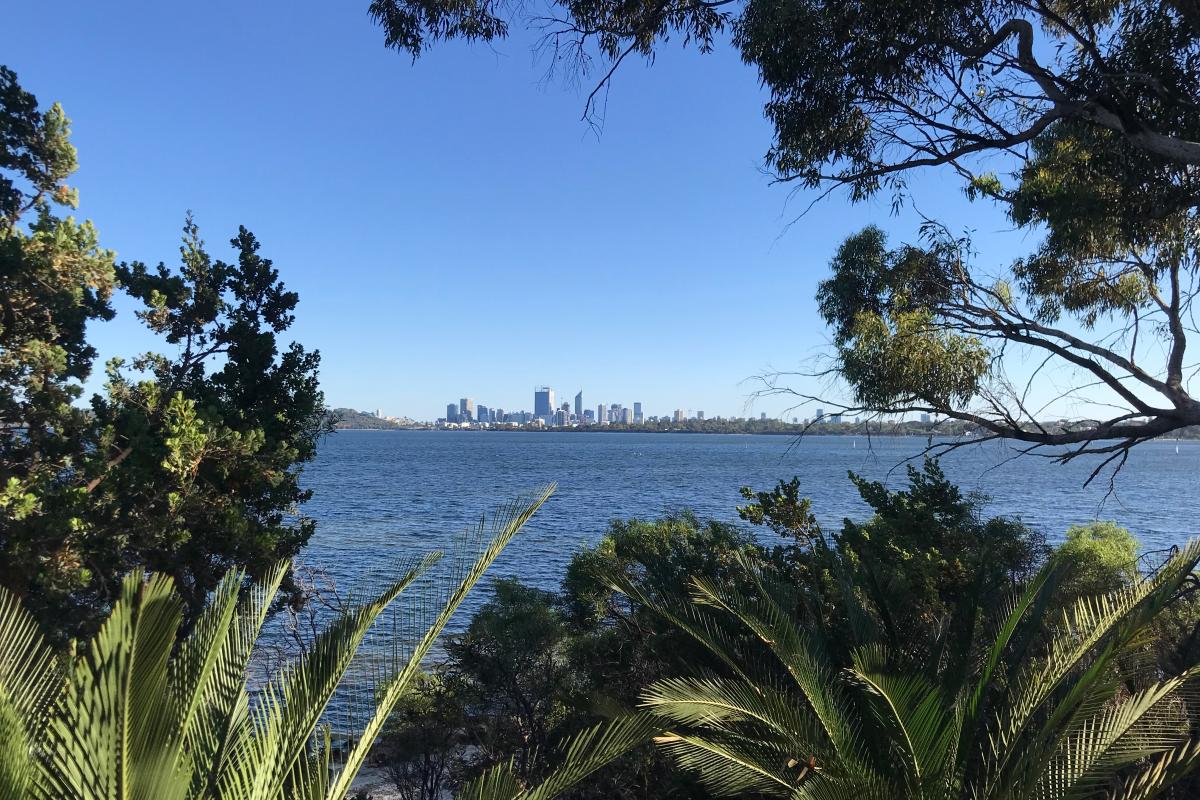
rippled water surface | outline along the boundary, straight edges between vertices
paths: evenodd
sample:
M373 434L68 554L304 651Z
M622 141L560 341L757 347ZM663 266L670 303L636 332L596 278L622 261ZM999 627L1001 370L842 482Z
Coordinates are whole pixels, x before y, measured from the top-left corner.
M799 442L785 436L674 434L375 431L341 431L327 438L304 480L316 493L306 509L320 524L303 560L326 568L341 584L403 556L450 546L455 533L497 504L545 483L558 482L558 491L496 565L493 575L517 575L536 586L555 587L570 556L582 545L597 541L612 518L651 517L687 507L706 517L735 521L739 485L768 488L778 479L798 476L822 524L835 529L845 515L862 519L867 512L846 476L848 469L899 486L905 481L900 464L925 446L922 438L809 437ZM1056 540L1070 523L1112 517L1133 530L1148 549L1180 543L1200 529L1200 441L1156 441L1136 448L1110 494L1106 479L1082 486L1094 463L1077 462L1063 467L1036 456L1012 459L1012 449L994 442L955 451L942 461L949 476L965 490L990 495L989 513L1019 516Z
M926 442L921 438L809 437L798 443L787 436L672 434L377 431L341 431L327 438L304 477L315 496L305 509L320 525L301 560L326 571L342 592L397 575L398 562L436 549L453 550L457 533L495 506L546 483L557 482L558 491L502 556L490 576L514 575L542 588L555 589L573 552L601 537L612 518L651 518L686 507L705 517L737 522L738 487L771 488L777 479L798 476L823 526L836 530L845 516L863 519L869 513L846 476L850 470L898 487L905 483L903 461L920 453ZM1033 456L1012 460L1013 450L994 442L958 450L943 459L944 468L963 490L991 495L988 513L1019 516L1054 540L1072 523L1110 517L1133 529L1148 550L1182 542L1200 529L1200 442L1158 441L1137 447L1110 494L1107 481L1082 486L1094 464L1078 462L1064 467ZM368 686L397 653L403 657L430 620L430 583L403 595L371 634L346 686ZM358 689L342 689L326 714L336 731L356 731L362 723ZM488 594L477 589L449 629L460 629Z

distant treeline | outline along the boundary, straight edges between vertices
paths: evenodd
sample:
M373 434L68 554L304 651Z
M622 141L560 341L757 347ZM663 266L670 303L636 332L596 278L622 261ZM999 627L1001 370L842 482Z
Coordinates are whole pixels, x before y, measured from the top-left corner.
M917 436L940 436L951 437L979 435L985 432L976 425L958 420L944 420L937 422L908 421L886 422L876 420L856 422L789 423L776 419L693 419L678 422L669 420L656 421L639 424L615 424L567 427L523 426L517 430L581 432L708 433L733 434L766 434L820 436L826 435ZM1173 431L1171 438L1200 439L1200 425ZM1042 424L1046 431L1059 431L1065 427L1063 422L1047 422Z
M776 419L693 419L678 422L669 420L654 421L637 424L619 424L580 426L567 428L536 426L525 426L522 430L546 430L580 432L706 433L739 434L820 435L964 435L968 426L961 423L944 423L898 422L894 423L864 422L821 423L817 424L789 423Z
M417 423L405 418L399 420L383 418L367 413L347 408L339 408L330 410L329 414L336 429L353 429L396 430L417 427Z

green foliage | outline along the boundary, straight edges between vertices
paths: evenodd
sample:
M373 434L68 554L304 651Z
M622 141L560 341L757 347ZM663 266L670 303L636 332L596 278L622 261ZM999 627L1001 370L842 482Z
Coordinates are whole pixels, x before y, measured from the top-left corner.
M851 666L858 647L884 642L904 663L917 663L949 685L986 656L986 645L977 642L988 628L979 606L1010 595L1035 574L1047 552L1038 535L1013 520L981 517L978 498L963 497L932 461L909 472L908 488L898 491L851 476L875 515L860 523L847 520L841 533L828 538L815 523L811 506L794 478L765 493L743 488L742 518L776 531L784 544L764 548L733 526L681 514L654 521L614 521L603 539L573 557L558 596L504 581L464 634L447 646L447 661L435 670L461 708L467 740L458 749L468 763L456 770L461 793L485 778L523 788L556 771L546 742L634 711L633 702L646 688L683 675L725 679L752 676L773 685L788 678L787 669L771 663L761 632L740 630L730 611L691 601L700 582L751 595L769 583L771 601L795 620L833 670ZM709 797L711 788L698 785L694 774L674 769L663 748L633 747L570 791L573 798ZM428 735L430 758L441 752L454 732ZM722 644L716 652L707 640Z
M568 653L574 688L566 702L573 713L564 724L578 727L600 717L630 712L640 689L654 681L687 669L720 668L718 663L686 633L662 618L642 601L617 590L619 583L634 582L655 597L672 597L687 593L694 575L712 575L716 581L735 580L742 574L738 565L741 555L758 551L752 540L734 526L714 521L702 521L688 512L653 521L638 520L614 521L596 546L579 551L568 566L563 582L562 605L572 633ZM624 755L620 762L600 772L572 797L580 798L707 797L691 777L672 768L659 751L644 747Z
M451 638L446 647L446 660L413 688L390 718L373 756L386 770L405 800L436 800L447 786L456 786L458 798L549 798L565 792L577 799L645 796L629 792L630 757L639 765L647 756L628 753L646 742L655 729L648 719L624 716L605 722L588 700L587 665L571 662L569 651L576 639L553 595L506 580L497 582L492 599L478 611L466 631ZM592 782L576 785L602 767L606 767Z
M874 514L864 523L846 519L840 532L828 538L813 523L809 501L800 498L798 480L780 484L761 506L751 506L742 517L785 534L799 521L807 535L795 546L776 549L770 556L771 569L791 586L792 605L843 654L852 644L882 639L890 648L917 660L967 657L978 628L977 607L980 599L1006 594L1034 574L1049 553L1041 536L1018 521L1002 517L984 518L980 512L982 498L965 496L946 478L937 461L927 458L920 469L908 466L908 489L895 491L851 473L850 479Z
M486 767L511 758L513 773L526 784L545 768L537 756L546 749L564 714L563 699L567 695L569 674L564 664L566 629L549 593L524 586L512 579L496 582L492 599L477 611L466 631L450 638L446 645L448 659L445 678L469 709L468 735L476 749L472 765L460 775L473 776Z
M161 264L153 271L138 263L117 267L124 289L145 304L138 317L179 352L173 357L149 353L133 361L137 376L128 375L119 361L109 365L108 397L94 401L95 418L113 457L125 455L119 466L102 473L91 498L106 526L119 531L135 549L134 562L174 575L191 617L202 604L220 574L237 565L257 576L275 560L294 557L313 532L314 523L296 512L312 493L299 487L300 466L314 457L319 437L329 430L317 377L320 356L294 343L282 348L277 338L291 326L298 296L286 290L270 260L261 257L256 237L243 228L231 242L238 256L233 264L211 258L189 219L177 272ZM117 561L104 571L118 576L132 564Z
M435 671L452 706L394 729L424 758L471 758L467 768L451 767L459 798L618 798L744 796L901 798L1156 797L1174 787L1182 798L1195 788L1190 774L1200 759L1200 701L1194 675L1200 656L1193 571L1200 559L1200 544L1192 545L1145 577L1132 570L1102 591L1074 580L1084 552L1112 568L1133 551L1129 534L1108 523L1074 529L1053 555L1038 535L1015 520L983 517L980 498L964 496L930 459L898 490L850 475L873 515L825 536L794 478L765 493L744 488L743 518L776 531L785 544L763 548L733 527L685 515L613 523L604 539L573 558L560 596L505 581ZM570 743L554 753L547 743L566 735ZM486 755L471 750L486 742Z
M1048 634L1039 640L1055 565L1049 565L1009 602L983 597L977 603L996 627L965 678L916 662L878 642L855 647L845 670L828 661L821 639L777 604L769 579L747 561L746 568L760 577L749 594L698 577L693 602L708 617L711 626L690 628L704 645L742 667L735 677L672 678L649 687L642 700L669 733L659 739L684 767L697 772L716 793L732 796L746 793L785 797L934 798L1110 797L1107 787L1125 786L1123 796L1154 797L1200 763L1195 734L1200 712L1192 668L1165 676L1133 656L1151 625L1200 561L1200 546L1193 543L1156 573L1110 594L1082 598L1051 616ZM718 633L728 617L761 640L788 678L781 682L752 661L740 661ZM673 619L677 611L664 607L663 616Z
M939 410L970 401L977 393L989 366L988 351L978 336L949 331L934 314L939 305L950 300L947 289L954 285L957 254L951 249L937 246L927 251L908 246L888 251L883 231L871 226L843 242L832 262L833 277L820 283L817 298L822 316L833 329L840 370L854 392L855 401L869 408L893 408L923 402Z
M683 514L652 522L637 520L614 522L602 540L573 557L560 594L533 589L512 580L498 581L488 602L475 614L466 630L448 640L444 660L433 668L427 690L414 696L390 722L377 752L378 757L416 799L434 796L416 791L418 781L438 775L462 797L491 782L507 791L545 791L558 777L555 741L604 741L607 719L625 720L643 686L712 658L685 633L675 630L650 609L613 590L610 572L635 578L663 595L686 591L692 573L723 575L737 568L738 553L753 548L748 539L732 527ZM691 777L672 768L661 752L644 745L653 730L642 730L637 739L626 739L615 760L568 790L571 800L632 800L649 796L707 797ZM613 724L627 733L642 728L627 721Z
M56 659L37 633L34 620L4 589L0 594L0 660L0 722L10 734L0 752L0 796L90 800L125 798L344 798L385 721L419 675L421 663L474 584L551 492L549 488L531 501L508 505L475 532L483 541L476 558L457 565L439 583L449 586L445 596L425 599L436 603L432 619L375 689L371 716L338 771L331 769L329 733L320 719L371 626L383 611L438 560L439 553L420 561L377 595L330 622L304 657L284 669L251 697L245 675L268 610L288 569L284 562L270 569L267 578L242 592L247 574L235 570L225 576L189 634L180 639L184 605L169 575L134 572L121 583L121 596L83 654Z
M612 522L607 533L595 547L580 551L569 564L563 582L567 605L575 624L585 627L612 621L628 614L627 599L612 589L613 576L635 581L657 592L676 593L686 589L692 576L698 574L725 576L735 569L737 552L753 549L752 541L732 526L714 521L701 521L688 511L653 521L634 520Z
M811 510L811 501L800 496L800 482L797 476L787 483L781 480L771 492L755 492L748 486L741 487L739 491L744 498L753 502L736 508L740 518L754 525L765 525L781 537L793 539L801 545L808 543L821 536L821 531Z
M1111 591L1136 579L1138 571L1138 543L1130 532L1113 521L1097 521L1082 525L1073 525L1066 531L1065 541L1055 549L1068 575L1063 587L1074 594L1095 594Z
M467 720L464 700L456 691L454 685L438 674L422 673L415 679L409 692L400 699L384 727L380 744L372 755L373 762L382 763L402 800L441 800L452 776L460 770Z
M96 441L88 413L74 404L81 394L80 382L88 378L96 351L86 341L87 324L113 316L109 301L115 283L114 254L100 247L93 225L55 215L55 206L75 207L76 194L65 182L76 166L76 154L69 142L69 122L58 105L39 113L35 97L21 89L13 72L0 66L0 585L58 595L76 591L89 584L92 569L75 545L87 499L81 483L63 480L77 470Z
M252 578L265 575L278 560L292 558L313 533L313 523L297 511L309 494L299 487L299 467L314 456L317 440L329 428L317 380L318 354L279 340L293 322L298 296L286 290L271 262L259 255L257 239L243 228L232 242L238 258L230 264L210 257L190 216L186 224L179 268L114 263L114 254L100 247L94 227L52 214L54 204L75 206L77 196L64 182L77 165L67 120L57 105L42 114L11 71L0 68L0 413L0 584L17 593L55 641L93 632L102 613L121 596L122 575L137 567L170 574L185 604L186 629L226 571L243 566ZM108 299L117 284L142 306L137 316L171 351L109 362L104 396L93 396L90 410L78 404L96 354L88 339L87 324L113 316Z
M1000 517L983 519L979 513L980 498L965 497L946 477L937 461L927 458L920 470L908 465L909 489L896 492L852 474L851 478L862 498L876 513L865 525L846 520L835 545L844 566L883 622L889 646L902 650L921 642L925 633L946 625L964 607L971 608L985 598L1007 594L1034 574L1048 553L1041 536L1016 520ZM893 617L888 611L900 608L903 618Z

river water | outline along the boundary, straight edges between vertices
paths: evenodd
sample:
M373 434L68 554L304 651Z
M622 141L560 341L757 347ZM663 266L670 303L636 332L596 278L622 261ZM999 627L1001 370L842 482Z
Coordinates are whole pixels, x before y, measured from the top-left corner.
M304 479L315 495L304 511L318 520L318 529L302 560L325 568L340 584L414 554L450 546L455 533L498 504L547 483L556 482L559 490L497 563L492 575L516 575L537 586L554 588L573 552L601 537L611 519L648 518L687 508L702 516L737 522L738 487L770 488L777 480L798 476L821 524L833 531L847 515L860 520L869 513L846 476L849 470L899 487L905 483L903 463L920 453L927 440L917 437L810 436L798 441L789 436L536 432L342 431L327 437ZM1111 490L1107 478L1083 485L1095 462L1078 461L1064 466L1033 456L1014 457L1014 449L993 441L957 450L943 459L944 470L964 491L988 494L987 514L1017 516L1055 541L1070 524L1111 518L1130 528L1148 550L1184 542L1200 530L1200 442L1161 440L1136 447Z

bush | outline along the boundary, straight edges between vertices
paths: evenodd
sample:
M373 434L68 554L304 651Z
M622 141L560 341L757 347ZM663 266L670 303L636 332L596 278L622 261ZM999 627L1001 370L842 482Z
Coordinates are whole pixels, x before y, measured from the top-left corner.
M1063 588L1071 594L1093 594L1111 591L1137 578L1138 542L1131 532L1113 521L1094 521L1083 525L1073 525L1066 531L1065 540L1056 550L1068 571Z

